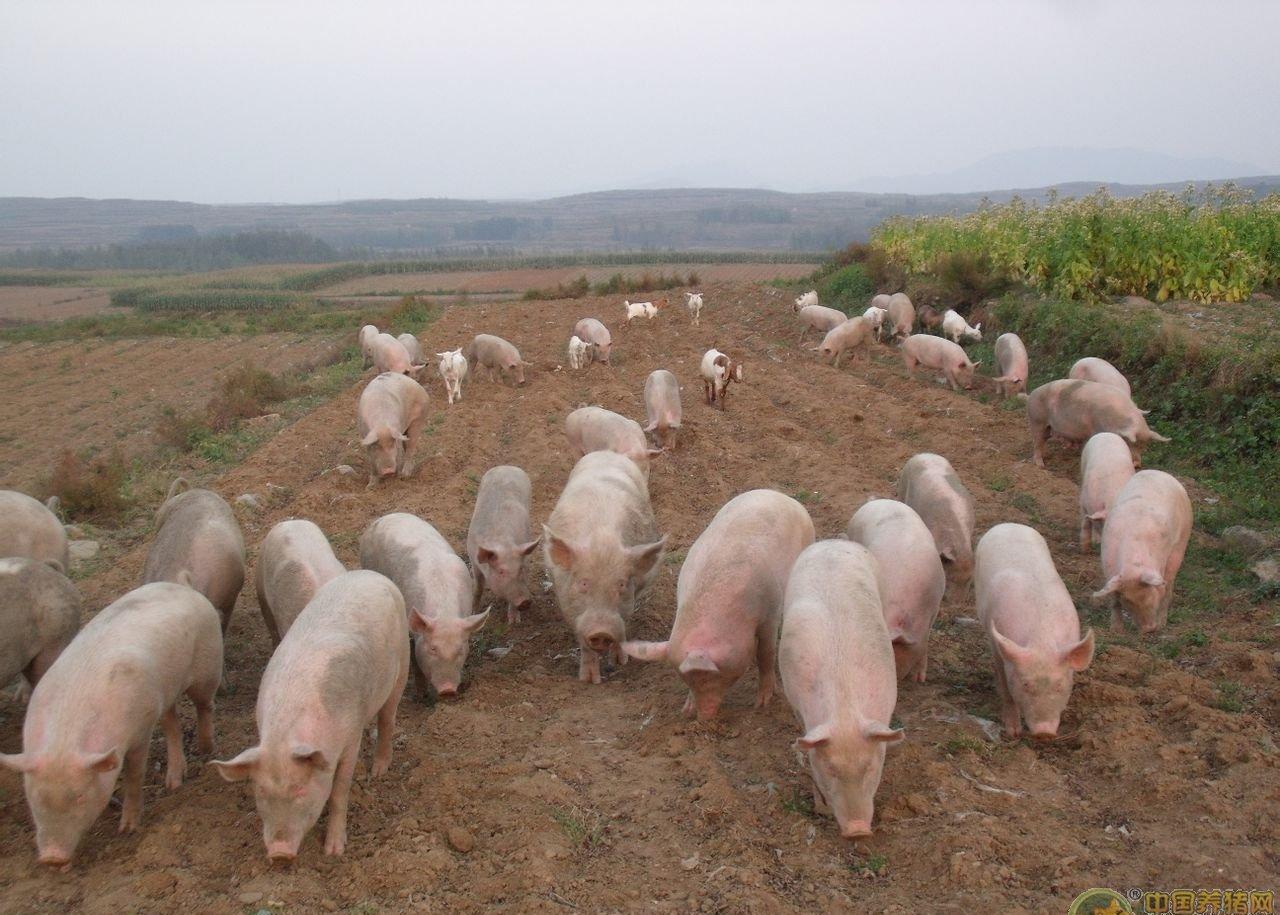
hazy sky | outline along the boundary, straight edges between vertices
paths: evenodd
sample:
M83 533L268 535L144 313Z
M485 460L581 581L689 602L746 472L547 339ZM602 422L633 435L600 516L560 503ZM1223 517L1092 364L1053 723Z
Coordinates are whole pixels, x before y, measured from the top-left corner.
M702 2L578 2L454 0L445 2L259 2L2 0L0 15L0 195L166 198L214 202L298 202L374 197L529 197L626 186L705 184L808 190L849 188L866 176L948 171L998 151L1045 146L1138 147L1178 156L1225 158L1280 173L1280 54L1280 2L1168 0L1007 0L1003 2Z

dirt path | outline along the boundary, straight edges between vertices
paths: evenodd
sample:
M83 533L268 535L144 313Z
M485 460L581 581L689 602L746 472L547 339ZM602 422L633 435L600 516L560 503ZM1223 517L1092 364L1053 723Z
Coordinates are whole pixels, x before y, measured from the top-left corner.
M790 746L800 730L781 696L763 713L750 709L754 676L734 688L718 721L703 725L682 719L683 687L671 669L632 662L595 688L576 683L572 639L545 592L538 564L532 618L511 630L491 622L478 639L463 697L431 707L411 690L403 704L391 773L354 789L347 855L327 860L313 834L291 869L267 867L251 796L193 758L189 783L170 795L149 775L143 831L119 838L114 810L98 821L69 874L39 871L19 779L0 775L0 908L6 911L252 911L278 901L284 911L567 912L971 912L1061 912L1082 888L1273 887L1278 866L1280 785L1276 767L1273 609L1243 606L1213 624L1213 642L1198 662L1164 660L1131 635L1112 638L1078 684L1058 741L1045 746L989 740L968 716L998 717L988 655L967 598L945 607L934 636L928 684L903 686L897 711L909 738L889 753L873 838L852 845L839 839L832 823L806 814L810 782ZM796 328L779 295L758 286L710 286L700 329L677 309L631 328L616 328L617 302L512 303L450 310L425 336L430 353L457 345L481 329L505 335L535 364L523 389L474 381L461 404L446 409L438 380L429 387L436 414L417 477L367 492L353 431L357 386L282 432L216 485L225 496L271 492L266 512L241 519L254 549L271 524L291 515L314 519L330 534L341 559L354 565L356 539L369 521L393 509L420 513L461 548L479 475L496 463L517 463L534 479L535 520L546 519L571 468L561 423L571 408L592 402L641 418L643 379L652 368L669 367L684 384L686 426L679 450L653 466L652 502L673 550L637 620L638 637L663 638L670 625L679 559L721 504L741 490L767 486L804 498L820 536L834 536L866 497L892 494L897 469L912 453L932 449L949 457L976 498L979 532L1005 519L1033 523L1046 537L1079 604L1095 585L1096 560L1075 550L1075 454L1052 448L1048 471L1030 465L1023 415L906 375L888 349L835 371L795 345ZM216 718L219 753L230 756L254 740L252 704L270 646L249 587L242 597L227 645L231 691ZM556 371L574 320L593 313L615 328L615 368ZM748 383L734 387L725 414L703 406L696 361L713 344L745 359ZM85 585L89 606L101 607L137 580L144 554L140 547ZM1234 714L1211 707L1224 670L1255 692L1263 714ZM0 748L19 745L21 707L0 702ZM457 852L446 836L462 829L475 847ZM327 471L343 461L358 467L354 478Z

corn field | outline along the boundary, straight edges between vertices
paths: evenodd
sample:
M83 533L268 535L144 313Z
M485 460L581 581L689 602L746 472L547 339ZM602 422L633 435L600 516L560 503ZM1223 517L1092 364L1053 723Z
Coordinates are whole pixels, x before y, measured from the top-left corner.
M881 225L872 237L892 261L914 274L929 274L945 256L964 251L988 258L992 268L1006 278L1060 298L1093 301L1134 294L1155 300L1186 299L1204 303L1244 301L1259 287L1280 285L1280 194L1256 201L1229 184L1196 193L1190 188L1180 196L1159 190L1136 198L1118 199L1101 190L1087 197L1060 199L1053 195L1041 206L1016 198L1007 204L989 205L968 215L890 219Z

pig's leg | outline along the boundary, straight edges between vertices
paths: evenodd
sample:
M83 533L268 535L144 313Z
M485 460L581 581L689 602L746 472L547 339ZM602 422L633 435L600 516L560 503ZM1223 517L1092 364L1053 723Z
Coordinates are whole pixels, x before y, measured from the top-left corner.
M140 742L138 747L131 748L124 756L122 776L122 810L119 828L120 833L131 832L141 824L142 799L142 789L150 743L150 734Z
M915 678L918 683L925 683L928 663L928 648L926 643L920 654L919 660L915 670Z
M916 360L912 356L905 352L903 354L903 362L909 376L913 374L917 364Z
M1043 424L1029 423L1033 447L1033 462L1036 466L1044 468L1044 448L1049 436L1049 428L1048 424Z
M1082 519L1079 531L1080 547L1081 552L1088 553L1091 551L1092 543L1092 529L1093 523L1088 516L1082 512Z
M1006 681L1003 662L998 655L994 658L995 676L998 694L1001 700L1001 716L1006 736L1010 738L1017 738L1021 733L1021 717L1020 712L1013 700Z
M770 700L776 688L776 663L778 616L772 613L757 630L757 663L759 675L759 684L755 704L755 708L764 708Z
M167 757L167 767L165 781L166 789L173 791L181 787L185 774L186 762L183 752L181 726L178 718L176 704L166 710L161 717L160 722L166 743Z
M600 657L598 653L586 645L581 645L581 651L579 671L579 680L585 683L601 684Z
M944 375L949 386L954 391L959 392L961 388L957 381L953 371L949 368L944 370Z
M377 737L371 770L371 777L376 778L386 773L389 767L395 728L396 711L407 679L407 670L406 677L396 685L388 699L380 709L377 715Z
M187 694L194 704L196 713L196 749L203 754L211 754L214 749L213 716L214 698L221 679L221 671L217 671L203 682L197 682L188 690Z
M410 423L405 432L407 440L404 446L401 469L398 476L402 479L407 479L412 475L414 468L414 458L419 444L421 428L423 423L423 416Z
M802 330L797 342L802 342L810 327L808 324L802 325Z
M353 744L346 747L338 764L328 804L328 819L325 844L325 854L339 856L343 854L347 838L346 827L347 811L351 784L357 759L359 755L360 733L358 732Z
M691 689L682 710L683 715L687 718L693 718L696 713L696 700L695 695Z
M839 349L836 353L833 363L834 368L838 369L839 367L840 361L844 351L843 349Z

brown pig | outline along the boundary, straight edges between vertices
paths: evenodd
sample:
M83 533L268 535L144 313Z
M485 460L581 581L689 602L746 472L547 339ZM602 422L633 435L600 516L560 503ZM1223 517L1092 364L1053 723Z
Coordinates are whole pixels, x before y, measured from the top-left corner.
M78 590L54 564L21 557L0 558L0 684L6 684L19 674L23 674L28 685L34 687L78 632L82 606Z
M294 622L269 660L259 690L255 713L259 742L230 760L211 763L228 782L251 779L268 858L272 861L294 861L307 832L313 827L328 802L325 854L341 855L346 848L348 799L365 727L377 718L377 741L369 774L376 779L389 769L397 708L408 677L409 643L404 601L394 584L374 571L358 570L342 574L323 585Z
M917 318L919 322L921 329L925 331L938 329L943 324L943 314L930 305L926 304L921 306L917 313Z
M377 373L391 372L408 376L417 380L426 364L412 360L408 350L400 340L388 333L382 332L371 339L369 346L374 368Z
M980 540L975 555L976 613L990 640L997 688L1002 704L1002 720L1007 737L1019 737L1024 720L1031 737L1046 739L1056 737L1061 715L1069 700L1075 674L1088 668L1094 652L1094 636L1091 629L1081 638L1078 613L1054 565L1048 546L1038 532L1025 525L1005 523L992 527Z
M815 810L833 814L843 837L851 839L871 835L875 796L880 781L887 745L902 740L904 732L889 725L897 697L894 657L884 619L877 580L877 561L863 545L842 540L826 540L809 545L796 559L785 588L778 665L785 693L805 732L794 745L807 756L814 785Z
M471 573L449 544L431 524L409 513L391 513L372 522L361 536L359 545L361 566L385 575L399 588L405 602L409 629L412 633L418 672L426 677L437 694L443 697L455 697L458 692L470 646L470 637L486 623L489 612L473 613L476 589Z
M1027 351L1021 339L1014 333L1003 333L996 339L994 353L997 375L993 380L998 394L1003 397L1008 397L1025 392L1029 371L1029 367Z
M357 407L357 430L368 457L370 472L368 485L371 489L378 480L398 476L403 479L412 475L414 468L413 458L419 443L420 433L427 414L428 396L423 387L411 378L393 373L383 373L372 379L362 392Z
M582 318L575 324L573 334L588 344L592 351L592 361L599 361L610 365L612 341L610 332L602 322L595 318Z
M162 581L179 582L183 572L187 573L189 585L209 599L221 616L223 634L227 631L234 606L245 581L245 550L242 533L231 508L222 497L207 489L193 489L179 493L179 487L188 485L184 478L177 478L171 486L165 501L157 511L155 519L156 534L146 557L142 577L144 583Z
M682 422L682 410L679 384L674 374L663 368L650 373L646 380L644 394L648 424L643 431L654 435L655 441L662 450L673 450Z
M181 785L186 767L177 703L184 693L194 701L197 717L197 747L203 754L213 750L212 709L222 670L223 646L217 611L203 595L181 584L154 582L131 591L96 615L59 655L33 690L23 728L23 753L0 756L0 765L23 773L26 796L35 824L39 862L56 866L69 864L82 837L109 803L117 780L124 774L120 832L129 832L141 825L142 792L151 740L157 720L161 724L167 747L166 789L175 790Z
M868 348L874 336L875 328L865 316L857 316L844 321L828 331L820 345L812 348L825 359L833 359L833 367L838 368L841 357L845 351L853 350L858 347Z
M926 334L911 334L901 341L900 348L904 363L910 374L918 365L934 371L941 371L953 391L972 388L974 370L981 362L971 362L961 346L945 338Z
M0 546L0 557L18 556L44 562L57 562L65 573L69 568L69 547L65 528L56 515L45 505L24 493L8 490L0 490Z
M914 456L905 463L897 481L897 497L915 511L925 523L933 537L949 583L954 588L966 586L971 577L973 564L972 541L975 522L974 499L947 459L936 454L922 453Z
M800 308L797 315L803 327L797 342L801 342L810 330L816 330L824 335L847 320L847 316L842 312L834 308L813 304Z
M273 643L277 645L294 620L323 584L347 570L334 554L331 545L322 530L310 520L292 519L277 523L263 540L256 565L255 580L260 611Z
M669 639L662 642L627 642L623 647L626 654L641 660L664 661L674 666L690 689L683 714L705 720L715 716L728 690L755 661L760 676L755 707L763 707L774 693L777 638L786 581L798 554L814 541L814 528L808 513L799 502L772 489L745 492L726 503L690 548L678 576L675 619Z
M911 334L915 323L915 310L910 299L906 294L900 292L891 295L887 306L888 314L888 335L890 340L900 337L905 337Z
M1072 379L1059 379L1038 387L1029 395L1027 403L1027 418L1033 446L1033 461L1038 466L1044 467L1043 453L1045 444L1051 432L1069 441L1083 443L1096 433L1105 431L1114 432L1126 441L1132 453L1135 467L1141 467L1141 454L1148 443L1170 441L1148 428L1144 415L1123 392L1116 388L1098 382Z
M1132 397L1131 386L1126 376L1117 369L1109 362L1100 358L1092 357L1086 357L1080 359L1073 364L1068 374L1069 379L1087 380L1110 386L1121 391L1128 397Z
M580 647L579 679L584 682L601 683L600 655L612 655L619 665L623 660L621 646L626 638L626 628L636 602L656 575L667 539L659 536L644 476L633 461L613 451L594 451L583 456L576 464L548 522L544 525L543 552L562 616L574 632Z
M1165 625L1173 597L1175 580L1184 558L1192 525L1192 507L1185 489L1177 479L1162 470L1144 470L1137 473L1120 489L1107 513L1102 532L1101 563L1106 584L1092 596L1097 601L1114 598L1112 628L1122 626L1121 609L1128 611L1142 633L1151 633Z
M1100 540L1102 528L1109 509L1119 491L1135 473L1128 444L1115 433L1101 432L1090 437L1081 452L1081 478L1079 498L1081 515L1080 530L1080 549L1088 553L1095 537Z
M542 539L530 537L531 480L520 467L505 465L490 468L481 479L467 537L467 549L478 601L486 588L507 604L507 620L509 624L519 622L521 613L532 604L531 596L525 581L525 561Z
M662 453L660 449L650 449L643 430L635 421L609 410L594 406L578 408L569 414L565 422L565 432L576 458L593 451L613 451L632 459L647 479L649 472L649 459Z
M875 499L867 502L854 514L847 527L848 538L865 546L876 560L882 607L899 679L911 675L922 684L926 679L930 630L938 614L946 586L945 572L936 544L926 524L910 506L897 500Z
M479 334L463 348L463 354L467 358L469 369L473 371L477 365L485 367L491 375L495 372L500 373L505 381L513 377L518 385L525 384L524 368L532 364L522 360L519 352L514 345L502 338L488 334Z

